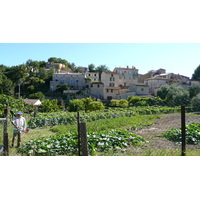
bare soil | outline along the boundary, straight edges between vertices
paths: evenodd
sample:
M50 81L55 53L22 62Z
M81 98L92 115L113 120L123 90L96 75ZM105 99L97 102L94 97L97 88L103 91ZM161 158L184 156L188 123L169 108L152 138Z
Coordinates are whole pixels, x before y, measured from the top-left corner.
M149 142L144 145L140 147L131 147L127 150L130 150L137 153L141 153L144 150L150 149L155 150L181 150L181 145L174 142L170 141L162 136L161 137L161 133L168 131L172 128L181 128L181 115L179 114L167 114L162 116L162 118L154 120L154 124L145 128L139 129L141 130L136 130L132 131L132 132L145 138ZM200 116L198 116L186 115L186 125L188 125L192 123L200 123ZM189 149L200 149L200 145L188 145L187 143L186 148Z

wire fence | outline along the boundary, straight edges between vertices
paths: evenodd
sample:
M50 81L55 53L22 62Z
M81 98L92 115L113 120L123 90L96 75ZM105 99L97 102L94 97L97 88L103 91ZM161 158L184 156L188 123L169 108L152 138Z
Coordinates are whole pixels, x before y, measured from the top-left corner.
M2 124L0 124L0 127L2 127L3 132L2 136L3 135L2 139L0 141L1 141L0 148L0 155L8 156L9 154L9 146L8 131L8 109L5 109L4 112L5 116L4 118L0 118L0 122L2 122Z
M3 120L0 119L0 130L1 132L0 137L1 135L0 140L0 155L3 155L3 133L4 125Z

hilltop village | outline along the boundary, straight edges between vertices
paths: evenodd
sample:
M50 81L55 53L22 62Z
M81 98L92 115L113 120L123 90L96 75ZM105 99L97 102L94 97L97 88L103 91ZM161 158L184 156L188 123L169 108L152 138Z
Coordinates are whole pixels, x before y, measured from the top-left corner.
M139 74L139 70L134 67L115 67L113 71L103 72L89 72L88 67L77 67L79 72L75 73L70 70L65 68L64 64L54 63L48 63L47 68L53 67L57 67L57 72L53 73L52 80L50 83L50 90L55 91L57 87L62 84L67 84L70 89L63 92L66 94L77 94L80 90L82 95L89 96L102 100L121 99L126 99L130 96L151 97L156 95L158 89L163 85L176 83L177 85L181 85L182 87L186 87L194 82L188 77L178 74L171 73L167 73L165 69L152 70L145 74Z

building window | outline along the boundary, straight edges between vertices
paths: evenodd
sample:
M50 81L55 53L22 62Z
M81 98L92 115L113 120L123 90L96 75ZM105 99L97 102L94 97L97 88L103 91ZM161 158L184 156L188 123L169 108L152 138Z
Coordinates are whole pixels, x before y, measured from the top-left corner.
M87 75L90 76L90 74Z
M144 91L144 88L141 88L141 91Z
M93 75L96 76L96 74Z
M111 89L111 93L113 93L113 89Z
M107 89L107 94L109 91L109 89Z

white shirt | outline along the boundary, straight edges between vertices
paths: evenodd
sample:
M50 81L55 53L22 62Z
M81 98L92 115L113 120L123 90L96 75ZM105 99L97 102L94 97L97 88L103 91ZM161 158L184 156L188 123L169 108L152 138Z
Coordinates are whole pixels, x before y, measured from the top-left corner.
M25 131L26 127L26 121L24 117L19 117L21 118L15 117L12 121L13 123L17 125L18 129L15 127L14 126L14 131Z

